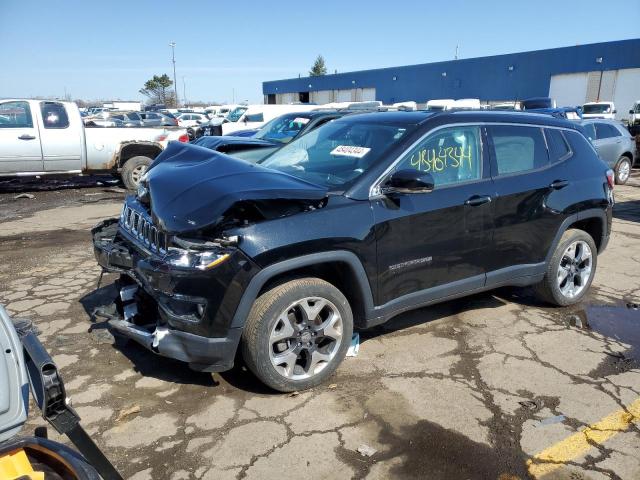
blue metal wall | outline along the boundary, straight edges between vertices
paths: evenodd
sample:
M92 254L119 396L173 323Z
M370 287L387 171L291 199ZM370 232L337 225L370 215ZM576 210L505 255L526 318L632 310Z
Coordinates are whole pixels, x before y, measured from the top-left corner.
M640 39L619 41L493 56L407 66L333 74L320 77L307 77L263 82L263 94L270 94L356 88L376 87L376 99L388 103L413 100L423 102L430 99L451 98L479 98L483 100L506 100L548 95L551 76L556 74L629 68L640 68ZM597 63L596 58L602 58L602 63Z

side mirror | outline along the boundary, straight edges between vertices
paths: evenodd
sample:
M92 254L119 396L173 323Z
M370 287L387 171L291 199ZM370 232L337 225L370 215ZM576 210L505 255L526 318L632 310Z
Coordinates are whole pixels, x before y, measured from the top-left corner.
M633 108L632 110L631 108L629 111L629 114L633 114L634 112Z
M612 113L615 114L617 113L617 111L615 108Z
M412 169L403 169L395 172L388 180L383 187L382 192L384 194L395 193L405 193L409 194L416 193L426 193L431 192L434 188L434 181L431 174Z

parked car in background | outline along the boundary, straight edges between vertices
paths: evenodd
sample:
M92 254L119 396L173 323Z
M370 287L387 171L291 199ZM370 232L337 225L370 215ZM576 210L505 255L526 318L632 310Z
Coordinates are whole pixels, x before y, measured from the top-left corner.
M154 111L148 111L144 112L140 112L139 114L145 126L178 126L178 122L176 118L172 116L160 112Z
M221 125L221 134L228 134L238 130L253 128L260 128L267 122L283 114L298 111L307 111L320 108L316 105L300 104L294 105L254 105L238 107L229 114L223 121Z
M171 144L148 170L137 196L127 196L121 217L106 220L92 230L96 261L107 271L121 274L114 300L127 315L109 319L109 326L157 354L187 362L194 369L210 372L231 369L239 352L248 367L262 382L281 392L301 391L321 384L338 368L351 343L353 329L371 328L409 310L503 286L533 286L542 300L563 307L582 301L596 273L598 254L607 247L612 225L613 172L602 162L577 123L542 115L485 111L447 112L378 112L343 116L293 140L256 165L190 145Z
M85 128L76 104L71 102L14 99L0 100L0 116L8 119L0 125L0 176L31 176L53 174L109 173L119 174L127 188L135 189L140 178L153 159L164 150L170 140L189 141L185 130L177 128ZM104 120L97 118L94 122L121 122L114 118Z
M582 106L583 116L584 119L593 118L597 118L608 119L612 120L615 119L616 110L613 102L590 102L586 103Z
M178 123L178 125L182 127L193 127L198 126L202 123L206 122L209 120L206 115L198 113L180 113L176 116Z
M427 101L426 106L426 111L437 111L450 110L455 100L451 99L435 99Z
M91 117L84 120L85 127L115 127L122 128L126 127L123 121L118 119L113 118L103 119L99 117Z
M582 124L588 137L592 142L599 155L615 172L615 182L618 184L623 184L627 182L636 159L636 142L624 125L618 121L612 120L599 119L595 120L584 120Z
M637 100L629 111L628 124L628 128L632 135L637 135L640 131L640 100Z
M533 97L521 101L520 104L521 110L544 109L554 109L557 107L556 102L554 99L547 97Z
M95 120L107 122L111 120L120 121L126 127L143 127L143 122L139 112L129 111L103 111L101 112L84 118L85 123Z
M236 136L232 135L216 136L203 136L192 142L193 144L232 155L255 163L265 158L279 148L296 138L332 120L347 115L348 111L327 110L323 111L296 112L280 116L267 123L252 136Z

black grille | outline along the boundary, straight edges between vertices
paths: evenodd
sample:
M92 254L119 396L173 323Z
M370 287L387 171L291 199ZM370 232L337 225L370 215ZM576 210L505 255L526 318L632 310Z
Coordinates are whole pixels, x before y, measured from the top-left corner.
M140 212L133 209L125 204L120 219L120 226L128 233L147 248L155 252L162 253L166 253L167 249L167 235L154 226L150 219Z

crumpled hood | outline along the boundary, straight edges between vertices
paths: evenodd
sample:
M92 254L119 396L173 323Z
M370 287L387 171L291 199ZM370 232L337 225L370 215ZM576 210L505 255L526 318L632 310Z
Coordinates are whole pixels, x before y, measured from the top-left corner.
M293 176L244 161L205 148L178 142L172 142L154 161L145 175L151 202L151 210L154 221L164 230L170 233L179 233L197 230L215 225L222 220L224 213L237 202L243 201L275 199L282 200L320 200L327 196L327 188L303 180Z
M245 145L250 147L257 146L261 146L268 147L276 145L277 143L266 140L249 137L231 136L203 136L190 143L196 145L214 150L218 150L222 147L229 145Z

